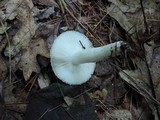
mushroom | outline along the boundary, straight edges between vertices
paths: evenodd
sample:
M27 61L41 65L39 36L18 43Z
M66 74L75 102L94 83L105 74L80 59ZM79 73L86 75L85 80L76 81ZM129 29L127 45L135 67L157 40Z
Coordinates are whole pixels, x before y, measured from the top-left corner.
M96 62L103 60L107 58L116 56L121 54L122 50L121 51L121 46L125 44L123 41L120 41L100 47L98 47L94 48L92 44L87 37L83 34L79 32L75 31L66 31L59 35L55 40L50 51L51 65L54 72L57 77L64 82L71 85L79 85L83 83L84 83L90 79L94 71L96 64Z

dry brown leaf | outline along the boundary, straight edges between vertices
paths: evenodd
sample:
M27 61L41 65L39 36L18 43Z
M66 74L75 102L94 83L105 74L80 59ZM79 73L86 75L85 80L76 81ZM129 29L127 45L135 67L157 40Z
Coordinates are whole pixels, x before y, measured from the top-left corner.
M130 111L126 110L115 110L111 113L111 117L116 119L119 120L131 120L132 119L132 115Z
M120 74L122 78L125 78L125 81L129 82L128 83L138 87L138 88L142 88L146 89L147 92L151 91L149 79L149 75L146 64L144 61L137 59L138 60L134 60L138 68L139 69L133 70L135 71L128 70L124 70L120 72ZM153 82L155 86L156 87L160 82L159 83L160 73L160 47L155 47L157 46L152 43L154 42L150 42L150 45L153 45L151 46L145 45L146 57L147 63L149 66L149 67L151 74ZM132 79L134 80L131 80Z
M52 6L52 7L48 7L48 8L42 10L39 10L39 14L37 10L37 13L36 13L36 11L35 12L34 14L36 15L36 20L43 20L43 19L48 19L52 15L55 13L55 7ZM35 10L36 10L36 9ZM37 9L38 10L38 9ZM37 14L37 15L36 14Z
M16 17L22 24L21 28L19 30L15 35L11 41L11 45L9 49L9 46L6 47L5 52L4 52L6 56L9 56L10 53L13 57L14 56L22 49L20 48L25 48L29 46L30 45L28 45L32 37L35 33L36 27L36 23L35 25L34 18L32 16L30 7L32 6L32 2L27 0L20 0L16 1L18 0L13 0L15 3L15 1L18 2L13 4L16 5L14 4L18 5L13 7L17 7L15 11L13 11L17 13Z
M134 60L138 68L139 69L133 70L135 71L128 70L124 70L119 73L122 79L123 79L128 83L135 87L138 91L139 93L143 95L147 98L148 98L149 103L150 107L152 110L152 114L154 114L156 118L157 117L157 113L154 105L155 101L158 105L160 102L160 80L159 82L160 74L160 47L156 45L152 42L149 43L152 45L148 46L147 44L145 45L146 61L148 63L149 71L148 71L146 64L144 61L137 59L139 60ZM151 79L152 79L154 85L155 93L157 97L155 100L152 94L152 90L150 82ZM149 72L150 72L151 76L151 78L149 76Z
M103 88L102 90L97 90L94 92L89 93L89 96L93 99L97 99L103 101L105 100L107 95L108 95L108 93L107 89Z
M49 52L47 47L43 39L41 38L37 39L36 39L30 42L30 46L26 49L23 52L20 62L18 64L18 68L23 71L23 73L25 80L28 80L29 79L32 72L40 73L38 72L40 72L40 68L37 62L36 56L39 54L46 57L49 57Z
M16 16L17 15L16 10L18 6L18 4L20 0L9 0L6 4L5 6L6 10L5 15L6 19L13 20Z
M59 8L59 6L56 2L55 0L33 0L33 3L36 4L49 6L53 6Z
M108 6L107 9L107 10L110 16L111 16L115 19L116 19L123 29L125 29L132 37L132 38L137 45L137 35L139 35L143 32L144 28L145 28L143 15L140 3L140 1L138 0L130 1L132 0L124 0L123 2L120 0L108 0L112 3L109 8ZM147 22L149 24L149 21L154 15L156 11L156 4L155 0L147 0L143 1L144 10ZM153 19L159 20L159 15L155 15L157 17ZM151 25L147 25L149 26Z

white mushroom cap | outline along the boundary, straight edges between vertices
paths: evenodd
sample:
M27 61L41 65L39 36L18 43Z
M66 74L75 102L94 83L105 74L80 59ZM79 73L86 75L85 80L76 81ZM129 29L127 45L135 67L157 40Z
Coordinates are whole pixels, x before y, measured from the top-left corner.
M50 53L51 61L51 65L54 72L57 77L64 82L69 84L72 85L76 85L84 83L90 78L94 71L96 64L97 63L87 63L77 64L73 64L71 59L74 54L89 48L93 48L92 44L86 36L78 32L74 31L66 31L68 32L64 32L57 37L54 42L51 49ZM82 55L81 57L83 57ZM84 47L86 48L83 48Z
M56 76L64 82L72 85L76 85L84 83L90 78L93 73L95 68L96 62L103 60L104 60L110 57L114 57L121 54L122 52L121 46L124 45L126 45L126 43L122 41L120 41L103 46L99 47L93 48L92 44L88 39L86 36L81 33L74 31L68 31L61 34L61 35L57 37L52 46L50 54L52 68Z

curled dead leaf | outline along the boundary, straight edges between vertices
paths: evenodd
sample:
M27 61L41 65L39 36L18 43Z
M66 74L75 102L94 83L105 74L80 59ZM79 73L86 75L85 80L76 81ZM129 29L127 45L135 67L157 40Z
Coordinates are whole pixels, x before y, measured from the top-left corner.
M47 47L43 39L41 38L37 39L36 39L30 42L30 46L27 49L23 50L22 56L17 68L18 68L23 71L23 73L25 80L27 80L31 77L30 76L32 73L33 72L39 73L40 72L40 68L37 62L36 56L39 54L46 57L49 57L49 52Z
M16 33L11 42L11 47L7 46L4 52L5 56L9 56L10 53L13 56L15 56L21 49L22 48L29 46L29 42L33 36L36 30L36 25L34 21L34 18L32 16L30 7L29 7L31 3L28 2L28 0L22 1L13 0L19 3L13 3L15 4L19 4L19 6L15 6L13 7L17 7L15 12L16 12L17 15L16 16L22 24L22 25L18 32Z

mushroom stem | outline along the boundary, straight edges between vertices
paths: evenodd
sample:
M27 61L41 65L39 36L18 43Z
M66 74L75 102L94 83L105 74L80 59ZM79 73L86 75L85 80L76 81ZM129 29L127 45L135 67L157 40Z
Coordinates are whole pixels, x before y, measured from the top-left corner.
M123 41L117 41L119 42L112 43L101 47L93 48L88 48L80 51L75 54L71 57L71 63L75 65L81 64L84 63L98 62L99 61L104 60L110 57L114 57L121 54L122 51L121 46L125 44Z

